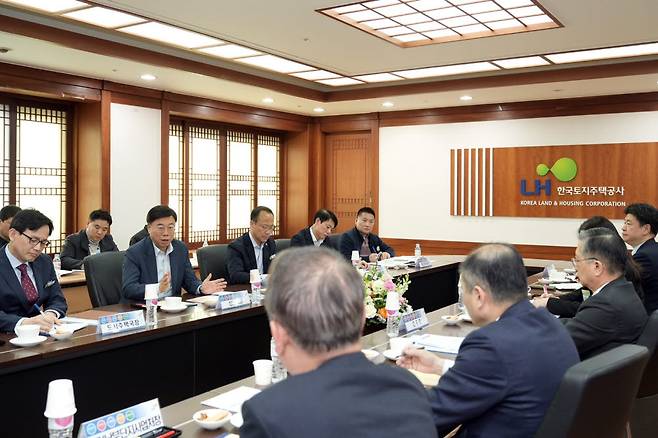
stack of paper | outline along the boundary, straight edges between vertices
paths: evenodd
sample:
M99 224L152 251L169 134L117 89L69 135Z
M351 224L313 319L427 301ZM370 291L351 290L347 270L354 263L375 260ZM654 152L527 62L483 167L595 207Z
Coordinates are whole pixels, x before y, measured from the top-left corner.
M245 386L242 386L235 389L201 402L202 404L213 408L227 410L233 412L240 412L242 404L261 391L258 389Z
M464 337L445 336L430 334L411 336L413 343L425 347L426 350L452 354L457 354Z

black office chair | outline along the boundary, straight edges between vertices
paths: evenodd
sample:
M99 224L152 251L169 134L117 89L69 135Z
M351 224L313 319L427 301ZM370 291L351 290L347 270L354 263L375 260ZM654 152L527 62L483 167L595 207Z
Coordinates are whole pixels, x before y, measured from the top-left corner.
M117 252L106 252L86 257L83 262L89 296L93 307L96 307L120 303L121 298L122 284L122 268L125 251Z
M649 350L650 358L644 371L637 395L632 408L630 425L633 438L644 438L655 437L658 430L658 416L656 416L658 409L658 309L651 314L651 315L637 343L645 347Z
M625 344L576 364L568 369L536 435L535 438L553 438L557 437L570 438L594 437L601 438L619 438L624 436L633 401L637 393L643 369L648 361L649 353L645 346Z
M275 240L277 251L277 253L281 253L284 250L289 248L291 239L277 239Z
M227 252L228 244L215 244L199 248L196 253L200 272L200 276L203 281L210 272L212 275L212 279L217 279L221 278L228 279L227 260Z

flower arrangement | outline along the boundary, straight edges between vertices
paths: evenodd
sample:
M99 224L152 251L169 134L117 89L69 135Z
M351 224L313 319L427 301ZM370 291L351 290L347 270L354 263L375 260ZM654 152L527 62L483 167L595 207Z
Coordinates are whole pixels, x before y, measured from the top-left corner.
M400 299L400 314L406 313L412 310L403 294L407 291L410 283L408 274L394 278L386 271L381 269L376 265L369 268L364 274L363 279L365 290L365 296L364 300L367 324L381 324L386 322L387 315L385 306L388 292L398 292Z

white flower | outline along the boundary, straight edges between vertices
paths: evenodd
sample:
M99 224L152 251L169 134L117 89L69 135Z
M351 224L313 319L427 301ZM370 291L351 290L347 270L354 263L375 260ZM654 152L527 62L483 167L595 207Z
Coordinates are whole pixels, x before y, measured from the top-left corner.
M376 291L383 291L385 287L384 286L384 281L380 280L382 279L378 279L372 282L372 289Z
M377 311L375 307L374 304L370 303L368 304L366 304L365 309L366 318L371 318L377 315Z

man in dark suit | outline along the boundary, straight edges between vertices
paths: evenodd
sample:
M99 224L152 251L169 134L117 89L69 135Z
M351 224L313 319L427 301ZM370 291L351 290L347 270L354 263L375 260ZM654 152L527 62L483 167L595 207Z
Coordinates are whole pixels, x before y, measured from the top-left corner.
M139 242L145 238L149 236L147 225L145 225L142 230L141 230L132 236L129 241L129 246L131 246Z
M18 206L12 205L5 205L0 211L0 248L8 243L9 243L9 231L13 217L22 209Z
M405 370L385 365L373 365L361 352L360 340L365 318L362 278L336 251L324 248L304 247L283 251L273 264L265 305L278 356L289 372L288 378L266 389L243 404L242 409L244 423L240 429L240 438L305 438L311 436L316 438L357 437L363 438L436 437L427 395L420 382Z
M472 252L460 266L460 286L465 306L474 323L482 328L470 333L462 342L454 364L428 352L407 348L397 364L422 371L443 374L437 386L429 391L435 424L441 437L461 423L458 437L532 437L538 428L556 392L567 369L579 361L577 351L565 328L546 309L533 307L527 300L527 278L521 255L509 244L487 244Z
M313 220L313 224L309 227L302 230L292 237L290 247L309 246L320 246L338 249L338 245L330 236L332 232L338 225L338 220L336 216L332 211L325 209L320 209L315 214Z
M17 213L13 219L9 233L10 243L0 249L0 331L6 332L15 330L20 324L36 324L45 332L49 331L67 311L67 304L59 285L51 258L41 252L49 245L48 239L53 229L53 222L37 210L27 209Z
M396 255L394 250L375 234L371 233L375 223L375 213L373 209L369 207L363 207L357 213L357 217L355 221L355 227L342 235L340 243L340 251L347 260L351 260L352 251L359 251L360 259L366 262L373 262L382 259L387 259Z
M658 308L658 244L655 239L658 229L658 210L653 206L646 204L631 204L625 210L625 219L622 228L622 237L626 243L633 247L632 256L639 266L644 297L644 302L648 315Z
M632 283L624 278L624 272L629 259L624 242L616 232L603 228L594 228L580 233L578 243L573 261L579 281L593 293L580 307L575 316L566 322L566 327L573 339L580 355L583 360L623 344L635 342L643 330L648 318L646 311Z
M172 209L164 205L158 205L149 210L146 218L148 226L149 237L128 248L125 255L122 274L123 290L123 301L143 301L147 287L157 291L158 298L181 295L181 287L191 294L208 294L223 290L227 283L222 279L211 280L211 273L207 276L203 282L199 281L193 272L188 254L188 250L184 243L174 238L176 227L177 215Z
M88 222L86 228L77 233L67 237L61 253L61 261L62 269L72 270L81 268L85 257L103 252L114 251L118 251L118 248L109 232L112 221L110 213L103 210L95 210L90 213Z
M272 237L274 230L274 214L270 208L263 206L258 206L251 211L250 218L250 230L229 244L227 258L227 268L229 276L229 284L245 284L250 282L250 271L257 268L261 274L267 273L271 260L276 254L276 244Z

